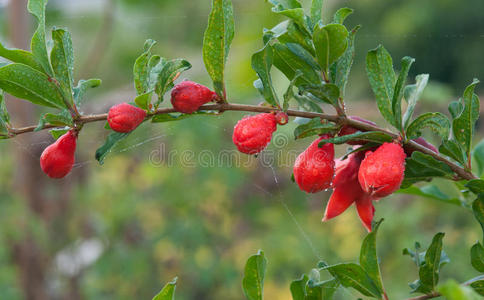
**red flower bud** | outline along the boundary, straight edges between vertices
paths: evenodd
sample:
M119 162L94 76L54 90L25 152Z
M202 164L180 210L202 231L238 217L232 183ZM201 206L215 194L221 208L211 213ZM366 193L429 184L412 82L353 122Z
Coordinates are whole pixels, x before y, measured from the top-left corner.
M275 115L276 120L277 124L282 125L286 125L288 123L289 119L288 115L286 113L282 112L277 112Z
M66 176L72 169L75 161L75 157L76 143L77 136L75 132L71 130L62 136L54 143L47 147L43 152L40 158L40 164L41 168L45 174L52 178L62 178Z
M108 122L112 130L123 133L127 133L132 131L138 127L142 123L146 117L146 111L132 105L126 103L122 103L111 107L108 113Z
M353 134L359 132L359 130L348 125L344 125L340 130L338 134L339 136L343 136ZM359 117L357 116L349 116L349 119L366 123L370 125L376 126L376 123L373 122ZM347 142L347 144L352 145L362 145L367 143L366 141L362 141L354 140L356 141L351 141Z
M356 206L359 217L364 226L367 230L369 232L373 231L372 230L372 221L374 217L375 211L375 209L372 202L374 199L372 196L365 193L356 201Z
M373 196L373 197L382 198L387 196L399 189L404 178L405 164L405 160L406 156L401 145L392 143L385 143L374 152L368 151L365 158L362 162L360 167L358 176L359 182L363 190Z
M412 140L413 141L422 146L438 154L439 152L437 148L433 145L425 140L423 137L419 137L419 138ZM411 156L414 151L416 150L412 149L406 145L404 147L405 152L407 156Z
M293 170L294 178L300 189L309 193L316 193L329 188L333 179L335 162L334 161L334 145L329 143L325 144L319 149L318 145L321 140L329 138L329 135L324 135L316 140L303 152L297 157Z
M262 151L270 142L273 134L277 128L276 119L273 113L264 113L253 116L247 116L242 119L235 125L232 140L240 152L248 154L256 154Z
M197 83L190 81L185 81L176 85L172 91L171 96L171 102L175 110L179 112L188 114L192 113L196 111L204 104L214 100L217 98L217 94L206 87Z
M333 180L332 186L334 190L327 204L324 216L323 221L327 221L338 216L346 210L351 204L355 203L360 218L363 224L368 231L371 231L371 225L374 214L374 208L372 202L373 199L370 195L363 191L358 181L358 173L361 162L364 157L364 152L358 152L353 154L352 154L345 160L337 160L336 165L335 176Z

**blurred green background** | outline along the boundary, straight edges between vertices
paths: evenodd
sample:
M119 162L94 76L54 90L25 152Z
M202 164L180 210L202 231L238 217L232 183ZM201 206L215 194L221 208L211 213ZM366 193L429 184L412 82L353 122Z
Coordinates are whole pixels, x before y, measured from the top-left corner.
M47 133L27 135L0 143L0 299L151 299L167 281L178 275L177 299L243 299L241 284L245 260L259 249L264 249L269 260L265 284L265 299L290 299L289 282L312 269L320 259L330 263L357 261L359 246L366 233L353 208L326 224L320 222L330 192L307 196L290 181L292 161L312 140L293 141L294 123L281 128L267 152L257 159L239 155L239 161L220 159L225 150L233 159L232 127L244 113L227 112L217 117L196 117L178 122L158 125L145 124L111 154L102 167L94 159L94 150L102 144L107 133L102 124L89 124L79 138L76 169L65 180L51 181L40 172L38 161L41 151L52 141ZM474 76L484 80L484 2L480 0L404 0L329 1L325 2L324 17L327 22L337 8L347 6L355 9L355 14L349 17L347 26L364 25L357 37L356 64L350 79L347 101L350 113L377 120L382 127L387 125L378 117L364 69L365 52L381 43L392 53L397 70L401 56L408 55L417 59L411 78L420 73L430 73L432 80L419 107L419 111L434 110L446 112L447 103L457 98ZM99 77L104 85L89 94L90 100L82 110L88 113L104 112L113 104L133 100L132 66L147 38L159 41L154 52L168 58L183 57L193 63L193 69L181 76L209 85L209 78L204 70L201 54L202 38L210 8L210 0L49 0L47 26L67 26L73 34L77 67L76 78ZM426 247L435 233L445 231L444 248L452 262L443 269L441 277L464 281L476 275L470 265L468 248L482 235L469 210L419 197L395 195L376 203L376 218L385 218L378 236L384 282L391 300L409 297L410 289L407 284L417 278L416 269L409 257L402 256L402 249L419 241ZM261 46L261 31L282 21L263 0L233 0L236 14L236 32L228 68L228 95L232 102L258 104L261 99L251 84L257 78L250 66L250 55ZM28 35L34 31L33 19L14 19L14 4L25 6L24 0L2 0L0 6L0 41L11 45L15 39L26 40L30 37L15 30L26 26ZM12 98L8 104L19 115L13 114L13 123L20 126L35 123L41 113L28 106L18 110ZM338 299L355 299L359 296L351 290L341 290ZM282 94L287 81L276 71L275 81ZM452 194L457 192L441 181L442 188Z

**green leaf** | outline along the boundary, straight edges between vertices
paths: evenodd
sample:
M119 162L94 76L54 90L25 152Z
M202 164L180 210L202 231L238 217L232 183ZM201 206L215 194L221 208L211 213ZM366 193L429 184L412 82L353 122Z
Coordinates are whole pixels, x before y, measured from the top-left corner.
M444 155L446 155L450 157L463 165L467 165L467 156L462 146L452 139L453 140L444 140L440 147L439 148L439 152Z
M49 130L49 132L54 139L56 140L68 132L71 128L70 127L66 127L64 128L56 128Z
M294 94L294 98L297 102L299 106L299 110L300 109L304 111L313 112L323 113L323 111L321 107L316 103L320 101L320 100L311 95L307 95L299 96L298 94Z
M278 5L273 7L272 11L276 13L277 14L285 16L289 18L293 21L302 29L309 35L311 34L311 30L308 26L310 21L307 16L306 16L303 8L295 8L287 9L282 6L282 5Z
M464 108L460 115L454 119L453 124L453 132L456 139L463 147L466 153L470 153L471 149L475 123L479 117L479 101L478 96L474 94L474 90L479 81L475 79L472 84L467 87L465 91L463 96L462 101Z
M479 195L477 199L473 201L472 207L473 213L477 221L478 221L481 226L484 235L484 198L482 194L480 195Z
M468 181L465 185L465 187L469 188L474 194L478 195L484 193L484 180L480 179L475 179Z
M276 93L274 89L270 72L273 64L273 53L272 49L270 45L266 45L263 49L255 53L252 57L252 67L256 72L259 77L262 84L262 89L261 93L266 101L273 106L279 106L279 101Z
M5 102L4 92L0 89L0 136L5 137L9 135L9 131L8 129L10 126L10 117L6 107Z
M53 77L53 72L52 67L49 60L48 52L46 43L45 22L45 10L48 0L28 0L28 11L37 18L38 26L32 38L31 43L31 49L32 53L36 60L42 67L44 72L51 77Z
M66 110L66 109L61 112L57 114L47 113L42 116L37 127L34 131L39 131L43 129L44 129L46 124L49 124L57 126L73 126L73 120L69 110Z
M203 46L203 57L206 68L213 82L216 93L223 99L225 99L225 94L224 71L227 58L234 35L234 24L233 9L231 0L212 0L212 10L209 19L208 26L205 32Z
M417 118L411 123L409 125L406 131L407 137L409 139L414 139L420 137L422 134L421 130L425 128L429 128L435 133L445 140L449 137L450 127L450 122L448 118L444 114L437 112L432 113L425 113L421 115Z
M472 246L471 251L471 263L474 268L478 271L482 273L484 272L484 248L481 243L478 242Z
M345 94L345 91L351 69L354 61L355 53L355 45L354 47L355 36L357 32L360 28L360 26L356 26L349 34L348 39L348 46L345 52L338 60L338 61L331 66L331 74L333 82L337 85L340 90L341 97L344 98Z
M102 81L99 79L91 79L87 80L80 80L78 83L77 87L73 88L74 99L76 106L80 107L84 99L84 96L88 89L93 88L95 88L101 85Z
M218 115L218 111L196 111L196 112L189 114L173 113L165 114L161 114L153 116L152 121L152 123L162 123L166 122L177 121L185 119L196 116L211 116Z
M381 294L380 290L374 282L361 266L353 263L344 263L330 266L323 267L322 270L328 270L331 274L334 277L345 287L351 287L355 289L361 293L366 296L380 298Z
M73 95L74 77L73 73L74 69L74 58L72 42L70 33L64 29L58 29L54 28L52 31L52 36L54 43L51 53L51 61L55 78L59 83L65 99L68 101L70 106L74 105Z
M360 252L360 263L361 267L365 270L368 275L373 281L378 288L379 292L383 294L383 287L382 280L380 272L379 262L376 249L376 237L378 229L383 220L383 219L374 224L372 232L367 235L363 241Z
M336 291L340 284L337 279L331 279L321 282L314 282L311 280L308 281L306 285L306 296L303 300L319 300L332 299L333 295Z
M469 287L460 285L454 280L450 280L438 287L438 292L442 294L447 300L478 300L483 298L476 293Z
M483 139L474 147L473 151L472 155L473 154L474 161L477 166L477 172L478 176L482 176L484 172L484 139Z
M152 80L154 79L152 77L158 73L157 71L162 69L158 69L159 65L163 66L165 64L166 60L158 55L152 55L149 57L148 64L149 75L150 77L148 81L150 90L151 89L153 89L154 81L156 84L156 80Z
M346 18L354 12L354 10L350 8L344 7L346 8L342 8L338 9L334 15L333 19L333 23L342 24L343 24Z
M338 145L346 143L349 141L355 141L353 140L364 141L375 142L381 144L385 142L392 142L392 137L382 132L378 131L369 131L367 132L358 132L353 134L342 136L337 137L321 141L320 146L326 143L330 143Z
M330 66L342 56L348 47L348 42L347 38L349 34L346 28L340 24L330 24L325 26L320 22L314 27L313 40L316 51L316 55L318 62L322 69L327 72Z
M319 75L313 67L304 60L290 50L288 46L277 43L273 45L273 61L275 66L290 80L291 80L295 77L298 70L302 73L302 75L299 80L296 81L296 86L302 85L300 83L309 84L320 84L321 80Z
M311 94L319 100L337 107L339 101L340 92L339 89L335 84L327 83L326 84L316 85L301 86L301 90Z
M36 60L32 53L21 49L9 49L5 48L0 42L0 56L15 63L19 63L27 65L41 72L43 72L43 68L42 67Z
M152 95L153 95L152 91L141 95L138 95L134 100L134 101L136 104L136 105L145 110L148 110L151 103Z
M469 285L474 289L474 291L483 296L484 296L484 280L479 280L477 281L473 282Z
M305 49L305 48L298 44L294 43L286 43L287 48L295 55L305 62L314 69L320 72L320 68L318 64L315 60L311 53Z
M311 136L322 134L333 132L337 132L338 128L335 124L329 123L322 123L321 118L316 117L312 119L308 123L300 125L295 129L294 133L295 139L300 139L305 138Z
M463 106L462 102L458 101L453 101L449 104L448 108L449 112L454 120L456 118L462 113L464 107Z
M407 109L403 117L403 124L404 128L407 128L411 120L416 104L420 98L428 82L429 78L429 74L423 74L416 76L416 84L406 86L404 90L404 97L407 103Z
M134 81L136 90L138 95L144 94L148 92L150 88L149 84L150 76L150 64L149 64L151 56L151 50L156 43L154 40L149 39L145 42L144 47L144 51L136 60L133 69Z
M419 292L427 294L431 293L435 288L438 283L439 279L439 275L440 269L445 263L441 263L442 249L442 240L445 234L443 233L439 233L434 236L431 244L427 250L425 255L425 259L419 270L419 280L415 282L413 288L415 289L411 292Z
M392 110L397 130L402 130L402 122L401 101L404 94L404 88L408 75L408 73L415 59L407 56L404 56L401 61L402 69L399 74L395 87L393 94L392 103Z
M192 66L189 62L183 59L175 59L173 60L165 61L163 60L158 63L158 65L151 70L151 83L150 89L154 88L155 92L158 96L158 100L155 105L156 109L162 101L164 95L173 85L173 81L178 77L180 73L190 69Z
M301 2L300 4L299 0L268 0L271 4L275 6L279 6L283 9L287 9L300 8L302 7Z
M415 251L413 251L407 248L403 249L403 255L409 255L416 265L419 268L425 264L425 258L427 251L422 251L420 243L416 242L415 245ZM450 260L445 251L442 251L440 261L438 266L442 266L450 262Z
M364 151L365 152L369 150L374 150L373 148L379 147L382 144L372 142L368 142L358 147L348 147L346 152L341 158L341 160L344 160L348 158L351 154Z
M415 242L415 251L413 251L407 248L403 249L402 254L404 255L408 255L414 262L417 267L419 267L423 265L424 263L425 255L425 251L422 252L421 250L421 246L419 242Z
M284 95L283 96L284 100L283 105L283 111L287 111L289 107L289 101L295 97L294 90L295 85L296 81L302 74L299 70L291 81Z
M446 164L442 162L437 160L431 156L418 151L413 152L411 157L406 159L405 174L405 178L402 184L401 188L406 188L410 186L414 183L421 181L429 181L433 177L446 177L451 178L453 174L452 169Z
M457 198L451 197L447 194L441 191L437 186L433 185L428 185L420 188L415 186L409 187L405 189L400 189L397 193L420 196L425 197L444 202L449 204L453 204L458 206L462 206L464 204Z
M391 57L387 50L381 45L375 49L368 52L366 60L366 65L369 81L375 95L378 108L383 116L390 124L395 126L396 122L393 114L392 107L393 91L395 84L396 78Z
M300 45L314 56L315 55L315 51L313 47L312 41L305 31L301 30L292 20L287 20L280 23L274 27L270 30L264 30L264 44L266 44L271 40L278 40L282 44L286 44L291 43Z
M0 122L4 124L9 124L10 122L10 116L7 110L7 108L5 102L5 96L3 90L0 89Z
M292 281L290 285L290 289L293 300L305 300L306 294L306 284L309 278L305 275L303 275L300 279Z
M14 63L0 68L0 87L6 92L16 97L27 100L35 104L51 107L60 108L65 108L65 104L59 90L55 84L50 81L48 76L26 65Z
M114 146L119 142L124 139L130 134L128 133L123 133L113 132L108 135L104 145L97 149L95 155L96 161L97 159L100 165L104 164L104 161L106 157L111 151Z
M322 20L322 16L323 0L312 0L311 5L310 16L311 14L311 22L313 25L313 27L319 22Z
M263 300L263 292L264 278L266 269L267 261L264 255L264 251L259 250L257 254L250 257L247 261L245 268L244 276L242 285L246 298L250 300Z
M175 292L176 288L177 278L175 277L172 281L166 284L163 288L152 300L175 300Z

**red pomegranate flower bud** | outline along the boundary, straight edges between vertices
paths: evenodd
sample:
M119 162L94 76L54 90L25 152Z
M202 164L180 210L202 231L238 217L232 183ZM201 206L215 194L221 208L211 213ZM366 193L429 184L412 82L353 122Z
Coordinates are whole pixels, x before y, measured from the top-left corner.
M212 101L217 98L217 94L206 87L197 83L190 81L185 81L176 85L173 89L171 95L171 102L175 110L182 113L190 114L196 111L204 104Z
M108 122L112 130L123 133L127 133L132 131L138 127L142 123L146 117L146 111L132 105L126 103L122 103L111 107L108 113Z
M339 136L343 136L353 134L359 132L359 130L348 125L344 125L340 130L338 134ZM376 126L376 123L373 122L359 117L357 116L349 116L349 119L366 123L370 125ZM347 142L347 144L352 145L362 145L367 143L366 141L362 141L354 140L356 141L351 141Z
M370 151L366 153L366 157L362 162L360 167L358 176L359 182L363 190L373 196L373 197L382 198L387 196L399 189L404 178L405 164L405 160L406 156L401 145L393 143L385 143L373 152Z
M54 143L47 147L43 152L40 158L40 164L41 168L45 174L52 178L62 178L66 176L72 170L74 163L75 159L75 155L77 134L72 130L62 136Z
M333 179L335 162L334 161L334 145L329 143L325 144L320 149L318 146L319 142L330 137L328 135L324 135L316 140L303 152L297 157L293 170L294 178L300 189L308 193L316 193L329 188Z
M372 202L374 199L372 196L365 193L355 202L358 214L361 221L368 232L372 232L372 221L374 217L375 211L375 209Z
M375 211L372 202L373 199L370 195L363 191L358 181L358 173L360 166L360 164L364 157L364 152L358 152L353 154L352 154L345 160L337 160L336 167L335 176L333 180L332 186L334 190L327 204L324 216L323 221L327 221L338 216L346 210L350 206L355 203L360 218L363 224L368 231L371 231L371 226Z
M433 145L425 140L423 137L419 137L419 138L413 140L413 141L422 146L438 154L439 152L437 148ZM414 151L416 150L412 149L406 145L404 147L405 152L407 156L411 156Z
M288 123L289 119L288 115L286 113L282 112L277 112L275 115L276 120L277 124L282 125L286 125Z
M232 140L240 152L248 154L256 154L262 151L270 142L273 134L277 128L276 119L273 113L264 113L253 116L247 116L242 119L235 125Z

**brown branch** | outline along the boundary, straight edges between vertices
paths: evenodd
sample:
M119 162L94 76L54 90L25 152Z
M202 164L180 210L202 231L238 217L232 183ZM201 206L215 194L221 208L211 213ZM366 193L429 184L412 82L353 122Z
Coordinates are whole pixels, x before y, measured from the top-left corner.
M385 133L395 139L399 137L397 134L379 127L373 126L366 123L336 115L318 113L293 110L288 110L287 114L293 117L314 118L318 117L322 119L337 123L344 122L353 127L362 131L377 131ZM475 175L446 158L434 152L429 149L410 140L407 144L410 149L422 152L446 164L462 179L469 180L476 179ZM255 112L264 113L278 111L278 109L269 107L261 106L237 104L222 103L201 106L199 111L208 111L212 110L219 111L234 111ZM81 125L88 123L107 120L107 114L100 114L96 115L89 115L81 116L76 122ZM31 126L20 128L13 128L9 129L10 134L15 136L21 134L34 131L37 126ZM177 112L172 108L158 109L149 116L171 113ZM60 127L47 123L44 129L56 128Z

